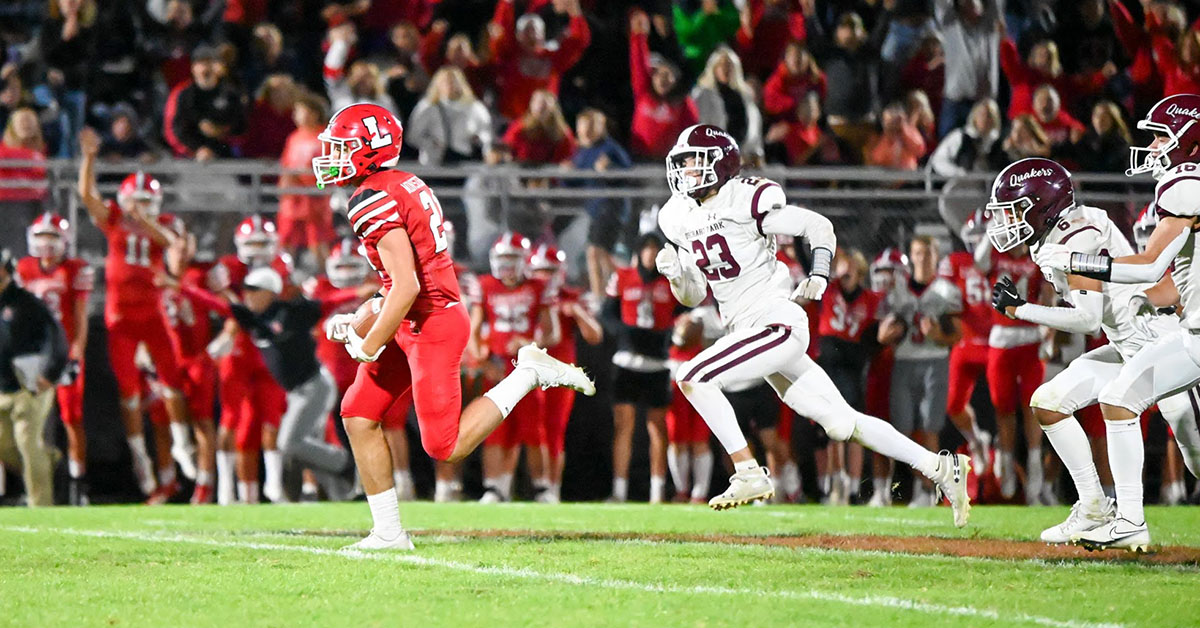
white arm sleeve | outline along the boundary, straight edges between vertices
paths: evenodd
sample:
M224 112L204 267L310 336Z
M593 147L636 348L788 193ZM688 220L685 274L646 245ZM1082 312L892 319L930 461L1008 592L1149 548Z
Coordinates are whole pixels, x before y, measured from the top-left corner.
M1185 244L1187 239L1192 236L1191 228L1185 228L1162 250L1157 258L1151 264L1112 263L1110 281L1114 283L1155 283L1160 280Z
M681 276L670 280L670 287L673 294L680 303L688 307L695 307L705 300L707 296L707 284L702 273L691 258L690 254L682 249L677 249L682 272ZM665 246L674 246L670 243Z
M832 252L836 250L837 242L832 223L825 217L809 209L791 205L785 205L781 202L777 205L763 205L767 208L761 220L761 230L763 234L801 236L808 240L811 248L825 248ZM777 186L773 186L769 189L778 190ZM782 194L780 190L779 198L782 202Z
M1027 303L1016 308L1015 312L1016 318L1070 333L1093 333L1100 328L1103 314L1103 293L1099 291L1077 290L1071 292L1071 299L1076 307L1050 307Z

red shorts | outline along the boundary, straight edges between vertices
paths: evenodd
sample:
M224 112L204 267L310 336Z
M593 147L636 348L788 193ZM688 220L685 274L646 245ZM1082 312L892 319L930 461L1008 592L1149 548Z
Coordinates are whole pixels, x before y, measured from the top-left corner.
M79 371L75 381L67 385L61 385L56 388L56 393L60 416L63 424L73 426L80 426L83 422L84 366L82 360L79 364Z
M322 196L285 195L281 197L276 222L282 246L286 248L306 247L314 247L336 240L336 234L333 228L332 212L327 199Z
M237 451L260 451L263 424L277 426L286 408L286 392L274 379L256 356L234 354L222 359L218 366L222 407L220 422L221 429L234 432Z
M866 381L866 402L865 406L867 414L884 420L890 420L890 392L892 371L894 359L889 351L875 357L869 364Z
M540 393L543 398L543 414L546 445L552 458L556 459L561 456L565 448L565 435L577 392L572 389L561 387L544 390L535 390L535 394Z
M412 405L412 396L411 391L398 398L384 414L381 421L384 430L403 430L407 421L408 415Z
M960 414L964 412L973 394L978 377L986 372L988 363L989 347L985 344L958 344L951 349L949 360L949 376L947 405L946 412L951 416Z
M360 364L355 380L342 401L341 412L343 417L358 417L380 421L391 406L411 389L423 446L427 453L438 460L444 460L452 454L457 443L462 401L460 374L462 355L468 339L470 324L464 305L457 304L451 307L426 314L418 324L406 321L376 362Z
M671 444L684 444L709 442L710 432L707 425L679 388L677 383L673 383L673 392L671 402L667 410L665 419L668 439Z
M1043 383L1045 372L1045 364L1040 360L1039 345L1035 343L1007 349L998 349L994 348L989 350L986 371L992 403L997 415L1013 415L1020 408L1028 407L1033 393Z
M543 408L544 397L535 390L520 400L505 419L484 441L485 445L512 448L522 444L531 447L539 447L548 443Z
M216 364L206 352L201 352L181 364L182 382L182 393L186 400L191 420L204 420L211 421L213 417L216 394L216 386L217 374Z
M116 380L121 398L127 399L138 395L142 387L141 375L135 361L138 344L144 344L153 362L159 381L166 387L179 391L181 383L177 358L178 340L162 312L156 312L145 318L121 318L108 325L108 348L111 367Z

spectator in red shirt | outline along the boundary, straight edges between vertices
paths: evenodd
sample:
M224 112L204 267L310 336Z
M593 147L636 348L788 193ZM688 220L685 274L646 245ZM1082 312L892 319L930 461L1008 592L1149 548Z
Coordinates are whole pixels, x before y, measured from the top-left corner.
M281 154L288 137L296 128L293 119L293 106L296 100L298 88L290 76L281 74L268 76L258 91L251 111L243 144L242 156L260 158L278 158Z
M1058 92L1052 85L1043 85L1035 91L1033 96L1032 111L1034 117L1044 130L1048 137L1052 146L1077 142L1083 135L1086 129L1082 124L1062 108Z
M1182 32L1186 19L1180 7L1159 3L1151 3L1146 7L1144 25L1138 24L1120 0L1108 0L1109 12L1117 38L1130 59L1129 75L1134 87L1135 109L1140 110L1147 108L1162 97L1162 80L1155 62L1150 33L1164 30L1169 41Z
M741 24L736 36L738 50L745 64L745 71L751 76L764 80L773 72L790 42L802 42L806 39L805 19L798 0L748 0L740 10Z
M521 117L525 112L535 91L545 89L557 96L560 76L577 63L590 42L591 32L577 0L567 0L570 19L567 29L556 45L548 46L545 40L545 23L539 15L527 14L515 19L514 0L500 0L488 28L490 45L498 90L497 106L501 115L511 120Z
M510 124L503 138L504 142L512 151L514 160L522 164L552 164L566 162L575 151L575 138L562 113L555 95L548 90L537 90L532 96L526 112L522 117Z
M939 37L929 36L922 40L901 71L900 84L903 89L919 90L928 96L932 111L941 111L945 80L945 59L944 50Z
M328 197L316 194L285 194L280 196L277 223L282 246L295 257L301 247L305 247L314 255L318 268L322 268L329 251L329 244L335 237ZM279 188L314 188L316 181L311 172L311 159L322 154L322 144L318 138L327 119L327 105L323 99L313 94L303 93L296 96L293 111L294 130L287 136L280 161L280 167L284 171L279 180Z
M868 165L903 170L916 170L919 162L926 154L926 145L921 133L909 120L903 103L896 102L889 105L882 113L881 131L877 133L868 141L864 150L864 162Z
M478 57L474 49L470 36L463 33L458 33L446 39L449 26L447 20L437 20L432 25L429 31L421 40L420 57L426 71L432 74L445 65L456 67L464 73L474 93L481 97L489 90L492 79L487 67Z
M1200 31L1194 26L1183 33L1176 44L1162 31L1155 32L1151 38L1157 67L1163 80L1163 97L1184 93L1200 93Z
M1033 91L1042 84L1051 84L1062 94L1066 94L1072 99L1067 105L1068 110L1076 100L1090 96L1100 91L1111 76L1117 72L1116 66L1110 62L1101 70L1075 75L1064 75L1057 44L1049 39L1039 41L1031 47L1027 60L1022 60L1015 42L1007 36L1000 41L1000 65L1012 89L1008 111L1009 119L1032 111Z
M815 165L829 165L843 163L836 138L822 125L820 99L816 92L809 92L800 102L793 116L775 123L766 134L768 160L783 163L790 166Z
M630 132L630 148L635 157L645 159L661 159L665 157L681 132L689 126L698 123L698 112L695 102L685 94L677 94L676 89L679 79L679 70L663 59L654 57L649 51L648 38L650 27L649 17L643 12L637 11L630 18L630 68L632 89L634 98L634 110Z
M774 119L788 116L795 112L797 107L807 93L816 92L823 101L826 93L826 77L809 51L799 41L787 44L782 60L767 81L763 89L763 102L765 113Z
M21 108L16 110L9 116L0 145L0 160L44 161L46 148L36 113L31 108ZM10 202L27 203L31 206L39 203L48 196L45 182L46 170L40 167L0 167L0 181L11 182L17 180L30 182L28 186L12 187L0 187L0 202Z

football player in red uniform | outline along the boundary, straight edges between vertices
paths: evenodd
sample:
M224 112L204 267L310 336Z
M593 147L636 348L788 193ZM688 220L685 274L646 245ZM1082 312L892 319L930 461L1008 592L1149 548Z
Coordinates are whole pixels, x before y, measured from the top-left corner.
M398 160L403 131L395 116L385 108L360 102L336 112L322 135L323 155L312 161L318 184L354 185L347 216L383 284L384 300L368 331L360 337L345 314L329 328L331 338L345 340L348 353L363 363L342 404L342 416L374 521L373 533L354 545L359 549L411 549L412 543L400 523L388 446L379 421L392 404L411 389L423 446L434 459L458 462L472 452L505 418L515 405L536 387L568 386L594 395L594 383L578 368L556 360L532 344L519 349L517 367L492 389L463 408L460 376L462 356L470 334L470 319L460 297L446 238L442 209L432 190L417 176L391 168Z
M895 351L893 346L881 343L880 348L871 359L867 368L865 405L867 414L890 421L890 393ZM908 258L899 248L889 247L879 254L870 267L870 289L880 295L882 307L880 315L885 316L888 312L888 296L909 279ZM892 502L891 483L891 463L886 457L874 453L873 458L873 492L867 506L876 507L890 506Z
M228 319L221 335L210 345L209 352L217 360L219 387L222 402L218 439L217 467L220 477L218 503L227 504L234 502L233 479L236 473L241 502L258 503L258 462L261 449L264 469L263 495L273 502L284 500L282 484L283 458L275 444L279 423L286 408L286 393L270 374L260 352L248 334L242 333L233 319ZM251 216L240 223L234 234L235 254L223 256L211 270L208 277L208 289L233 301L240 300L244 280L252 269L261 266L270 266L285 282L284 296L294 295L297 289L289 282L292 272L290 260L279 253L279 241L274 223L260 216Z
M27 229L28 256L18 261L16 271L20 284L41 299L63 327L68 344L68 371L56 390L60 416L67 432L69 481L68 502L72 505L87 505L86 469L86 441L83 422L83 362L87 339L87 301L94 282L93 269L83 260L66 256L66 246L71 226L68 221L59 215L47 212L39 216Z
M555 293L560 334L560 342L546 349L550 355L566 363L574 363L576 359L576 329L584 341L590 345L598 345L603 339L602 327L582 301L584 291L566 284L566 254L554 246L543 244L535 248L528 262L528 271L531 277L545 282ZM538 497L541 502L556 503L561 500L561 482L565 462L564 451L566 427L574 404L576 392L569 388L554 388L542 392L543 400L543 415L549 459L550 487Z
M707 503L714 458L710 444L711 432L703 419L679 388L678 383L673 381L671 401L665 417L668 441L667 461L676 492L675 502L702 504ZM668 351L668 363L672 372L697 355L707 346L705 330L710 326L720 331L720 323L714 305L703 305L676 317L671 338L671 345Z
M555 312L554 290L540 279L527 279L525 271L526 260L531 252L529 240L520 234L504 233L494 244L489 255L492 274L480 278L481 301L473 306L471 312L471 339L467 350L485 365L486 379L493 383L510 372L518 350L532 341L543 347L555 346L561 337ZM525 397L512 410L508 419L485 440L483 452L483 478L484 492L480 503L494 503L510 500L520 444L526 446L529 475L539 496L549 488L549 469L543 415L543 395L535 393Z
M105 235L108 249L105 265L105 317L111 366L117 381L121 400L121 413L140 488L148 495L154 491L156 483L143 432L140 396L141 380L134 360L138 345L144 345L156 367L171 425L172 454L186 477L195 478L195 470L186 403L180 393L182 382L177 361L177 339L167 320L155 276L164 270L164 251L178 236L170 227L175 220L159 213L163 193L157 180L140 172L130 175L122 182L115 202L101 197L96 184L94 166L99 147L99 137L88 129L80 133L81 161L78 190L89 216Z
M938 275L954 283L962 294L962 308L963 338L951 349L947 415L966 440L971 457L977 462L972 466L982 474L988 461L984 436L976 423L976 414L970 403L978 378L986 372L989 351L988 344L994 312L990 305L989 279L976 265L975 254L987 255L988 244L981 245L986 229L986 221L981 210L974 213L960 231L960 236L967 250L950 252L939 264Z

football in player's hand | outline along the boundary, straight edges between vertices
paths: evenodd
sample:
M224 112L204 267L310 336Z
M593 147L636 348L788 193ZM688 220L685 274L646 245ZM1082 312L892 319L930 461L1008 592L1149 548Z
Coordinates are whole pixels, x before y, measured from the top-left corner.
M672 343L683 348L689 348L697 346L702 341L703 331L703 325L698 321L689 316L683 316L678 319L673 332L672 339Z
M351 325L355 332L360 338L364 338L370 330L378 316L383 300L380 296L368 300L361 304L355 312L352 320Z

